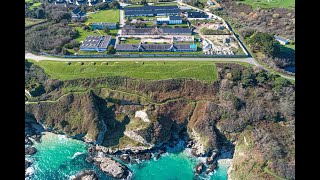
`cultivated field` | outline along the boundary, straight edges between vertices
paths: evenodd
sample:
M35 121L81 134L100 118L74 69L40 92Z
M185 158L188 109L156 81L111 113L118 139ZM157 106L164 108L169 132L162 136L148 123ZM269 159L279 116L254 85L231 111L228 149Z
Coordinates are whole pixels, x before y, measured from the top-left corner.
M255 8L259 8L257 7L266 8L286 8L291 9L295 8L295 0L244 0L240 2L246 4L253 6L251 7Z
M175 78L191 78L196 79L207 82L211 82L217 79L217 71L215 63L202 61L203 62L178 62L143 62L133 62L135 61L127 62L108 62L108 64L101 62L96 62L95 66L92 62L86 62L82 65L78 62L72 62L69 66L66 62L47 61L43 61L37 62L31 61L40 66L53 78L64 80L82 78L92 78L110 76L125 76L135 78L154 80L168 79Z

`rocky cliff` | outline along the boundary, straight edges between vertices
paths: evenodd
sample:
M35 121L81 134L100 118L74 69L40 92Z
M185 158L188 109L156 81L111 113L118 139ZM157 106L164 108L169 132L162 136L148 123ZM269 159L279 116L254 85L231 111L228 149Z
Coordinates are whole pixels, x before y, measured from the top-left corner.
M218 80L210 84L190 79L176 79L156 81L136 79L125 77L109 77L90 79L79 79L63 81L52 79L46 76L43 71L32 64L26 68L28 72L30 68L36 69L38 73L32 73L33 78L41 76L46 78L38 78L26 79L26 88L31 82L43 86L43 92L29 98L25 108L27 113L46 126L73 136L80 136L88 141L92 141L114 150L125 149L148 149L172 143L182 138L192 142L193 153L198 156L210 155L214 151L218 151L226 144L235 143L234 159L230 175L234 179L263 179L267 177L272 180L276 175L288 179L294 178L294 85L288 82L278 85L279 77L268 74L258 69L253 70L237 64L217 64L219 75ZM249 71L252 75L248 78L245 71ZM266 133L270 136L263 138ZM239 76L239 71L244 73Z

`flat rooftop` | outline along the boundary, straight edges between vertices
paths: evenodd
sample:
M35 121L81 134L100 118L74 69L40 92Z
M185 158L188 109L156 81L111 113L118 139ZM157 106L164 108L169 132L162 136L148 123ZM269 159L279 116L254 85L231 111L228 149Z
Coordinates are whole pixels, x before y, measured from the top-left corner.
M87 37L83 42L80 47L81 48L87 48L91 49L98 48L107 48L108 45L112 37L113 36L87 36Z

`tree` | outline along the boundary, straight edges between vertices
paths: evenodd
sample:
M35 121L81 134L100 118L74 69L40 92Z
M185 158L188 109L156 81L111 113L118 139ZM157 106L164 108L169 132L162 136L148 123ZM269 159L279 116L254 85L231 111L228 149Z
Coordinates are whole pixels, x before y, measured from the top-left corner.
M278 41L274 40L273 41L265 42L263 46L262 47L262 51L266 54L270 56L274 57L278 55L279 55L280 51L280 43Z
M265 83L267 79L267 75L263 72L259 72L257 76L256 77L257 82L261 84Z
M146 5L147 7L148 4L146 0L141 0L140 4L142 5Z
M40 19L44 19L46 14L45 15L45 11L43 9L39 8L40 9L36 9L35 14L36 18Z
M233 69L231 72L232 77L231 80L233 81L237 81L241 79L241 70L237 69Z
M120 7L120 3L117 1L112 1L114 2L109 3L110 8L117 9L121 8Z
M104 2L99 3L94 5L95 8L100 10L104 10L108 8L109 8L109 4Z
M104 32L108 34L109 36L110 32L110 29L107 27L105 27L104 30Z
M250 69L245 69L242 73L241 78L241 82L243 86L243 87L254 86L256 82L255 76L253 71L250 67Z
M279 91L284 87L288 86L290 83L288 80L282 77L277 77L279 78L276 78L273 84L273 88L275 91Z
M265 33L259 32L251 38L248 42L253 49L256 50L260 50L265 53L265 54L273 57L278 55L280 52L280 43L277 41L275 39L272 35Z
M115 46L109 46L107 50L107 54L115 54L116 52L115 48L113 47Z

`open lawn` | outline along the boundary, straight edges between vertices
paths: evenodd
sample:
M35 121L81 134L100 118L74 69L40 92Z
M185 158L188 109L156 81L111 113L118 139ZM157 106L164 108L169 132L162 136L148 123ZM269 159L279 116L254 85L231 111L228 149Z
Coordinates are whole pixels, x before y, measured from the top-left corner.
M79 36L75 39L80 42L81 41L85 40L88 35L97 35L97 36L102 34L103 35L108 35L102 30L91 30L93 31L89 30L84 30L80 27L76 27L75 29L79 31Z
M127 37L125 41L121 41L121 44L139 44L141 41L141 39L128 38Z
M259 7L262 8L284 8L291 9L295 8L295 0L243 0L239 2L242 3L250 5L255 9Z
M193 61L183 62L179 61L175 62L160 62L162 61L154 62L136 62L132 61L124 62L108 62L108 65L97 61L95 65L89 62L84 62L83 66L78 62L72 62L69 66L66 62L50 61L38 61L40 62L30 61L36 64L43 68L47 74L56 79L65 80L81 78L92 78L110 76L125 76L135 78L147 79L152 80L159 80L175 78L191 78L196 79L207 82L211 82L217 79L217 71L215 63L203 61L199 62Z
M46 19L37 19L29 18L25 18L25 27L33 26L34 25L39 24L46 21Z
M34 3L30 6L29 7L30 11L31 10L35 8L38 7L43 3L39 2L36 2ZM32 3L31 1L30 3Z
M102 10L92 14L89 14L86 23L103 22L114 22L114 23L118 22L119 24L120 20L120 13L119 9L115 10L113 9L109 9L107 10Z

